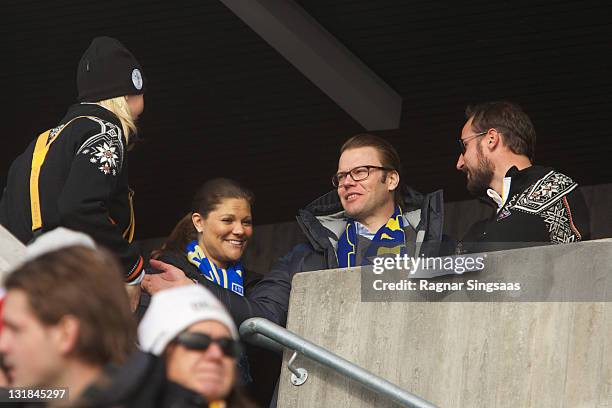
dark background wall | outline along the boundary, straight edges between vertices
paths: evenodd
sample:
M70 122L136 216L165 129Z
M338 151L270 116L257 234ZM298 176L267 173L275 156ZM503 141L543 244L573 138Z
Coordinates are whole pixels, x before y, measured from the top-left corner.
M257 225L291 220L297 210L330 188L330 177L336 169L338 147L347 137L364 129L218 1L71 1L13 0L3 4L4 23L0 29L3 67L0 76L4 96L2 105L3 142L0 154L0 187L4 185L9 164L39 132L56 125L76 96L75 73L79 57L95 35L109 35L119 38L138 58L149 81L145 112L140 123L145 142L130 154L130 178L136 193L138 238L165 236L187 208L195 188L208 178L222 175L238 179L254 190L257 196L255 218ZM610 163L612 150L610 118L612 111L612 1L427 1L311 0L298 3L404 98L400 130L380 132L398 147L404 163L406 181L421 192L444 188L447 200L467 199L464 176L453 169L457 158L455 139L460 135L465 104L494 99L509 99L521 104L531 116L538 132L537 161L564 171L585 186L612 182Z

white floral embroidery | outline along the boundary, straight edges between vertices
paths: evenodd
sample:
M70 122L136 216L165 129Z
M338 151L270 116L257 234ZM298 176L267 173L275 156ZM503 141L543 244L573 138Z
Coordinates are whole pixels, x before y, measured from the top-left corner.
M117 147L110 146L106 143L102 143L101 146L96 146L97 153L94 154L98 159L100 163L108 163L110 167L116 167L116 159L119 157L115 153Z
M101 166L97 168L102 171L105 174L109 174L110 172L110 167L108 163L106 163Z
M121 129L113 124L98 118L91 119L100 125L100 133L94 135L88 138L78 150L76 154L81 154L88 156L89 162L96 165L96 168L106 175L117 176L121 171L124 154L124 148Z

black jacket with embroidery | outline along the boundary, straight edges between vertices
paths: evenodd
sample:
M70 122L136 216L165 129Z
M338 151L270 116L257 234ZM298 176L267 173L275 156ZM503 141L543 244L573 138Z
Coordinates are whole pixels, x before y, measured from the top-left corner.
M131 192L128 185L127 147L119 119L107 109L95 104L77 104L71 106L58 127L52 130L51 134L72 119L79 116L92 116L97 119L83 118L77 119L64 128L50 147L40 172L39 192L42 220L42 232L61 226L86 233L118 255L125 269L126 280L133 280L140 274L143 262L137 246L131 243L130 230L134 222L131 201ZM0 205L0 223L25 244L33 239L30 194L30 177L33 152L36 143L35 139L19 157L12 163Z
M480 221L471 226L458 248L458 253L498 250L550 243L568 243L590 239L590 217L582 194L578 188L578 184L569 177L550 168L535 165L519 171L515 166L509 169L505 177L511 177L510 191L506 203L491 218ZM496 204L488 197L481 199L496 208Z

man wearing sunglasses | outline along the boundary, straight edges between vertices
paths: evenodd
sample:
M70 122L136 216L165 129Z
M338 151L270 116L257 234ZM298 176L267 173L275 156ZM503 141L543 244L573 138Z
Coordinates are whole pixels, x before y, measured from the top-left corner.
M491 218L477 222L469 230L458 247L458 252L470 252L511 248L532 245L536 243L566 243L590 239L589 217L585 202L576 182L569 177L549 167L533 165L535 152L536 134L531 120L518 105L503 101L485 103L467 108L465 123L459 141L459 156L456 167L467 175L467 190L492 206L495 210Z
M166 364L166 375L168 380L197 393L208 402L210 407L246 407L251 406L240 390L235 388L236 374L236 359L241 353L237 330L231 317L217 298L201 285L188 285L161 291L153 296L149 307L138 328L138 336L142 350L162 357Z

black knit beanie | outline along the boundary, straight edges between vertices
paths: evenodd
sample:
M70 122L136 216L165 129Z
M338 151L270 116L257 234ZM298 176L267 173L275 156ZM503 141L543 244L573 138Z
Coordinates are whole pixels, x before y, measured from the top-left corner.
M130 51L117 40L109 37L96 37L84 53L78 65L77 78L78 102L95 102L120 96L141 94L145 93L145 79L140 65Z

